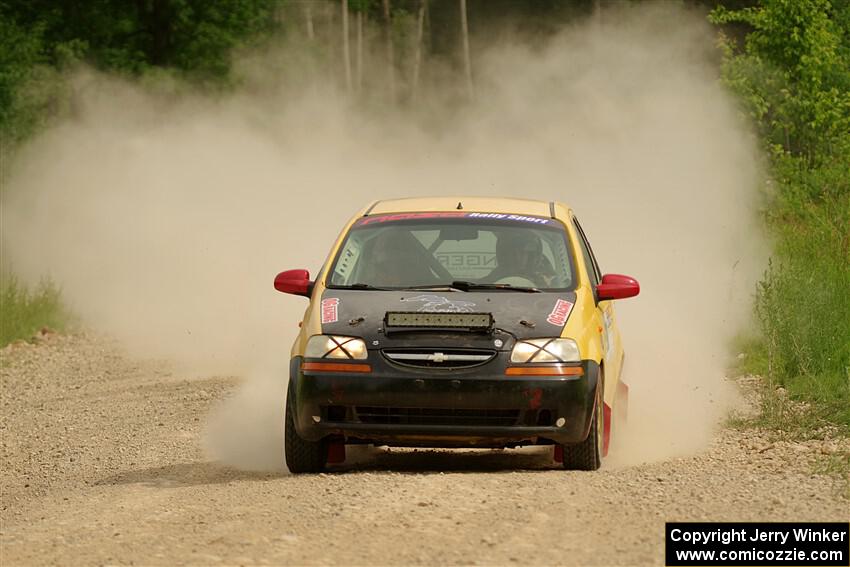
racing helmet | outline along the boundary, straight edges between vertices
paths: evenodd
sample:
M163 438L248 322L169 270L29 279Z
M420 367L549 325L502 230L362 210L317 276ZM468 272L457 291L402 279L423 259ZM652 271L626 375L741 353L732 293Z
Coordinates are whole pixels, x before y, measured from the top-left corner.
M497 266L502 267L512 267L518 269L532 269L538 267L543 258L542 242L533 232L525 230L513 230L508 232L504 232L497 236L496 251Z

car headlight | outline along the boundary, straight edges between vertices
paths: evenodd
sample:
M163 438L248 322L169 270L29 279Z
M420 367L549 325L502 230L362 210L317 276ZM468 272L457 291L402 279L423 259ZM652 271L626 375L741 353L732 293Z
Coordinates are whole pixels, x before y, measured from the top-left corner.
M309 338L305 351L305 358L312 358L341 359L349 359L362 360L367 359L368 354L365 342L361 338L343 336L321 335L316 335Z
M575 362L581 362L578 346L574 340L561 338L544 338L540 339L518 340L511 353L511 363L543 363L550 362L554 363Z

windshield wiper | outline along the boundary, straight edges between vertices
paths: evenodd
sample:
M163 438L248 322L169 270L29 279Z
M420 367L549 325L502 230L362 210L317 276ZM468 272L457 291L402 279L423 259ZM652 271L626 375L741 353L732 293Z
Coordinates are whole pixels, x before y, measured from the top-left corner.
M477 290L495 290L514 291L530 293L539 293L543 291L535 287L530 287L514 286L510 284L486 283L480 283L458 280L450 283L440 284L411 286L399 289L415 291L435 290L440 291L444 290L447 291L451 290L467 292Z
M391 288L374 286L370 284L362 283L354 283L349 285L341 285L329 286L329 288L334 289L342 289L365 290L393 291L399 288Z
M341 286L328 286L332 289L372 290L391 291L458 291L467 292L477 290L493 290L512 291L530 293L540 293L543 291L535 287L516 286L504 283L480 283L468 281L458 280L450 283L419 285L400 287L379 287L364 283L357 283Z
M408 291L469 291L466 289L458 287L453 284L429 284L427 285L417 285L405 287L397 289L402 289Z
M510 284L502 283L479 283L459 280L451 282L451 287L464 291L481 290L497 290L514 291L530 293L540 293L543 291L535 287L514 286Z

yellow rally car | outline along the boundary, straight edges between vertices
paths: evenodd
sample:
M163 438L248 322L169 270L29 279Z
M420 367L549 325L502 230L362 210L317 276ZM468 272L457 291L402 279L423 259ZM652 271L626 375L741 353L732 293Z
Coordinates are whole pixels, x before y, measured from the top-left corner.
M556 459L567 469L596 470L608 452L613 408L624 411L628 391L621 377L624 355L611 300L638 295L640 286L633 278L614 274L602 275L583 230L570 209L561 203L513 199L440 197L373 202L345 226L316 280L311 280L306 270L287 270L274 279L277 290L311 298L292 350L285 425L285 458L291 472L316 472L345 459L345 444L366 443L393 446L504 448L526 445L551 445Z

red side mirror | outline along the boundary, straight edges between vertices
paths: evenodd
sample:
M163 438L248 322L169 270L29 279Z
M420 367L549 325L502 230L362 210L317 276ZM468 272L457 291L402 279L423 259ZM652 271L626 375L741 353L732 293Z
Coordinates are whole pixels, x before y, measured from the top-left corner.
M600 301L607 300L622 299L638 295L640 291L640 286L637 280L629 276L617 274L607 274L603 276L601 283L597 287L597 296Z
M297 269L293 270L288 270L280 273L275 277L274 286L280 292L309 297L312 290L313 283L310 279L308 271L303 269Z

